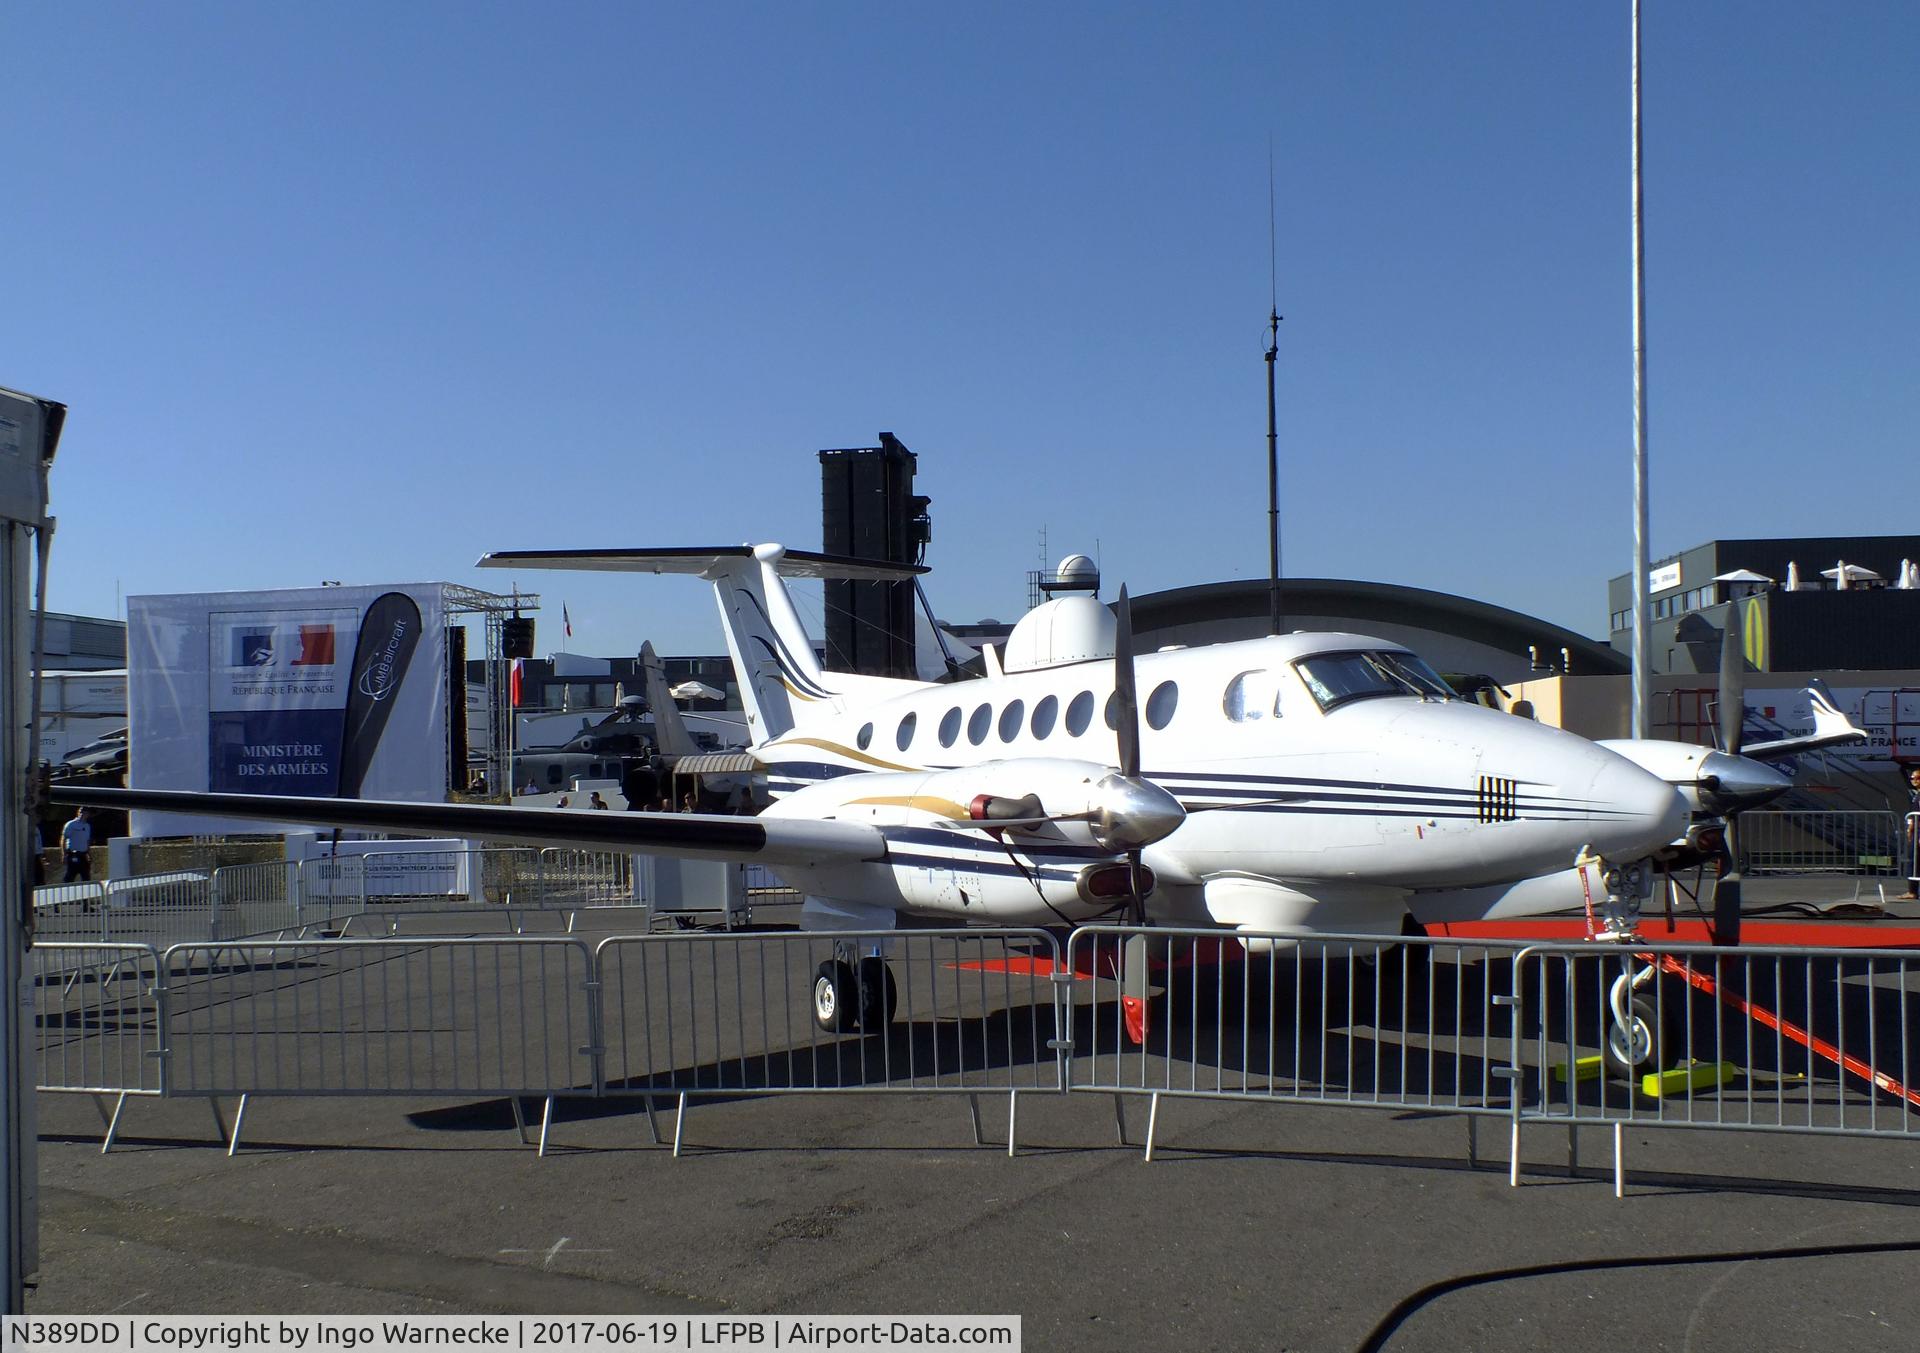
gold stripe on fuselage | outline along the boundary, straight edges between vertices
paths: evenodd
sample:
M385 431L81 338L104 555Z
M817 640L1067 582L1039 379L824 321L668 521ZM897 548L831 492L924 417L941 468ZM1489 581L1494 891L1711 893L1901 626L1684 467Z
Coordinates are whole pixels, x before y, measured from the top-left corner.
M935 796L914 795L910 796L877 796L848 801L848 805L894 806L927 813L942 819L965 822L970 820L969 809L955 801Z
M796 737L780 739L756 749L756 756L763 760L785 748L805 746L818 748L884 770L914 772L924 768L885 761L849 747L826 740L812 737Z

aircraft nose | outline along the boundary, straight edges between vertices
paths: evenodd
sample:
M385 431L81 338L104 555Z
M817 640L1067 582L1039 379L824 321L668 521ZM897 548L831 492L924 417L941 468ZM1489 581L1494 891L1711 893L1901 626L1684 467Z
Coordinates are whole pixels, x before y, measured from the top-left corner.
M1608 753L1592 784L1594 835L1592 846L1603 855L1624 860L1636 858L1685 835L1691 814L1685 798L1672 785L1620 756Z
M1777 797L1792 786L1791 779L1770 766L1746 757L1716 751L1708 754L1701 763L1701 804L1711 812L1721 814L1756 807Z

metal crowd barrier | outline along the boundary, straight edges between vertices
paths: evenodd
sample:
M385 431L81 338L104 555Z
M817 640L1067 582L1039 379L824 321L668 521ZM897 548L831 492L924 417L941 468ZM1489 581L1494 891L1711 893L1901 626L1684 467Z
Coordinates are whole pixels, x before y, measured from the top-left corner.
M212 874L212 908L207 939L234 938L295 930L302 924L301 910L300 861L286 860L216 868Z
M107 881L101 912L106 939L162 945L177 941L207 937L214 909L211 873L202 871L176 871Z
M478 849L382 850L346 858L360 859L365 872L364 903L354 916L396 935L407 918L481 914L520 934L530 912L563 915L566 931L573 931L577 911L644 906L634 895L632 857L626 853L558 848L491 847Z
M168 1095L240 1098L228 1150L236 1148L251 1096L527 1095L548 1100L542 1145L554 1095L595 1092L597 1048L592 1029L592 955L583 942L560 937L510 937L272 941L174 945L161 956L162 1028Z
M634 885L631 854L617 852L549 847L539 851L537 882L543 905L586 909L634 906Z
M1897 815L1887 811L1795 811L1757 810L1739 815L1739 841L1745 870L1750 874L1831 873L1872 877L1899 877L1902 859L1901 828Z
M1302 1102L1487 1116L1511 1114L1512 1087L1507 1068L1513 1039L1507 987L1516 946L1431 939L1323 936L1299 943L1280 935L1225 935L1219 930L1104 926L1077 928L1068 939L1068 967L1081 976L1066 997L1071 1041L1068 1069L1071 1089L1150 1099L1145 1153L1151 1159L1162 1097ZM1136 1041L1119 995L1128 940L1140 942L1154 996L1146 1005L1144 1041ZM1127 1130L1116 1097L1116 1123L1124 1144Z
M34 929L36 937L50 942L88 940L107 941L109 920L104 914L105 886L100 883L89 882L42 886L33 890Z
M1015 1149L1019 1093L1064 1089L1053 975L1061 969L1058 940L1041 930L916 930L849 933L704 933L609 938L596 951L606 1055L603 1093L645 1097L651 1125L655 1097L676 1097L675 1152L689 1098L751 1094L908 1092L966 1094L979 1141L979 1094L1006 1094L1009 1105L1008 1151ZM814 1018L815 986L823 970L849 956L843 993L851 1029L828 1033ZM884 947L887 961L857 958Z
M1007 1094L1011 1152L1022 1093L1071 1091L1112 1095L1123 1142L1125 1097L1149 1098L1148 1157L1163 1097L1282 1102L1445 1113L1474 1122L1493 1114L1511 1120L1510 1176L1518 1182L1523 1127L1613 1128L1618 1188L1625 1126L1920 1138L1920 952L1481 943L1322 936L1285 948L1215 931L1092 926L1059 939L1041 930L644 934L587 942L554 936L205 940L176 944L40 943L32 950L39 1087L120 1098L107 1125L109 1146L128 1095L240 1097L228 1147L234 1149L251 1095L494 1095L543 1098L542 1150L557 1097L640 1099L657 1142L656 1100L676 1100L675 1152L691 1099L806 1093L965 1094L978 1138L980 1095ZM1128 941L1142 945L1152 987L1140 1042L1119 997ZM816 1019L817 980L824 974L839 1014L829 1030ZM1630 1068L1648 1052L1666 1074ZM1655 1046L1628 1049L1622 1031Z
M147 944L37 943L31 983L38 1029L37 1084L42 1088L88 1093L160 1094L164 1091L157 992L159 955Z
M148 945L49 942L33 946L31 991L36 1029L36 1086L41 1089L91 1094L102 1113L105 1130L102 1151L110 1149L128 1096L159 1096L167 1092L159 983L160 956ZM104 1106L108 1096L115 1097L110 1114Z
M1920 954L1913 951L1628 946L1602 954L1590 946L1531 946L1515 960L1515 989L1529 1017L1513 1060L1528 1089L1516 1101L1515 1126L1537 1122L1732 1129L1826 1135L1920 1137ZM1624 1027L1653 1041L1658 1061L1677 1065L1669 1072L1624 1074ZM1625 1026L1611 1016L1616 1002L1631 1007L1637 1022Z

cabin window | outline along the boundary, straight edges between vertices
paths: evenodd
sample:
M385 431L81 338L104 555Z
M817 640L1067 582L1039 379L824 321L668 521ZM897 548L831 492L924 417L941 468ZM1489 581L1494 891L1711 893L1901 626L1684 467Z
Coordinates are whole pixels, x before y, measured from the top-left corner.
M1012 742L1019 732L1023 724L1025 712L1024 702L1018 699L1011 702L1001 714L998 725L1000 739L1004 742Z
M952 747L957 740L961 728L962 712L957 706L949 709L942 719L939 729L939 742L942 747Z
M1176 683L1167 680L1156 687L1148 698L1145 711L1148 726L1155 731L1164 729L1173 717L1178 701L1178 691Z
M977 746L985 741L992 723L992 713L990 705L983 703L976 708L969 718L967 731L969 742Z
M856 739L857 747L863 751L868 748L872 740L874 728L872 723L867 723L859 729Z
M1094 705L1094 697L1090 691L1082 691L1070 702L1066 716L1066 727L1070 736L1079 737L1086 732L1090 724Z
M1119 722L1119 695L1117 690L1108 696L1104 709L1104 721L1108 729L1117 731Z
M909 712L901 719L896 736L896 747L903 752L907 750L912 740L916 729L917 719L917 713Z
M546 776L546 782L550 787L559 787L563 781L561 768L556 764L551 764L547 767Z
M1035 705L1030 724L1030 730L1034 738L1043 739L1049 736L1055 725L1058 712L1058 699L1052 695L1046 695Z

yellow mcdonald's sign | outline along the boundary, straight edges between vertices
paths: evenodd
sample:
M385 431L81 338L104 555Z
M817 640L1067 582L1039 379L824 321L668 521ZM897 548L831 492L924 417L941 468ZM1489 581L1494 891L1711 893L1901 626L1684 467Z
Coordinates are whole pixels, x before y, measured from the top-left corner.
M1768 649L1766 629L1766 613L1761 603L1761 597L1747 598L1743 620L1743 651L1745 657L1755 670L1767 670L1766 656Z

